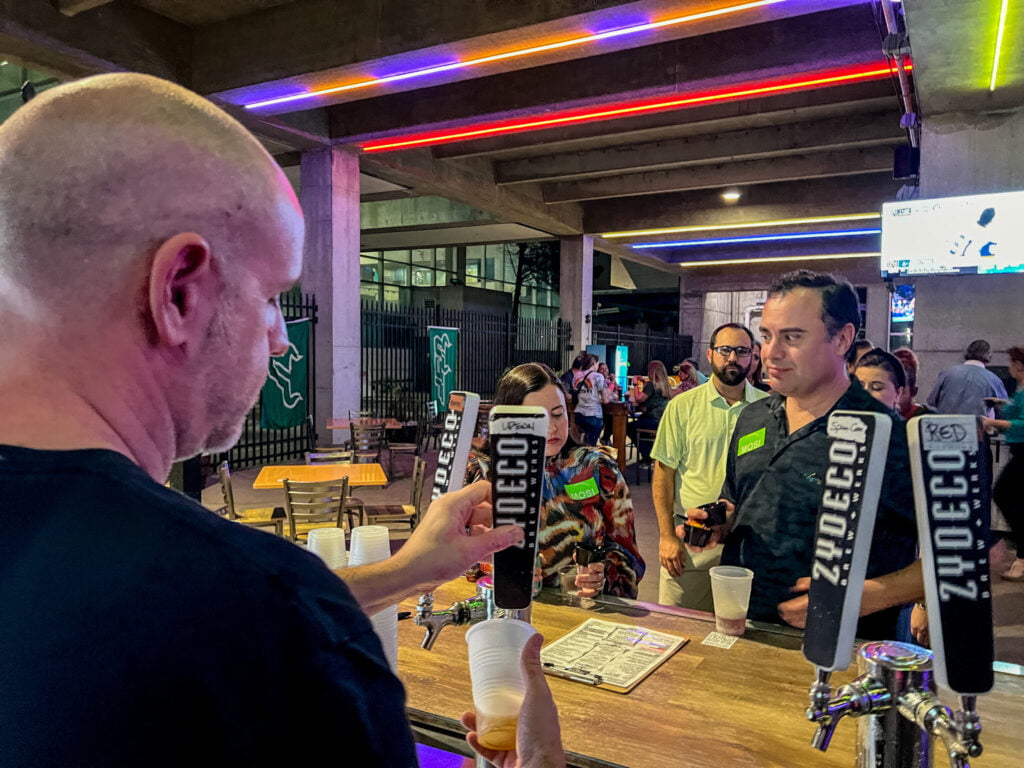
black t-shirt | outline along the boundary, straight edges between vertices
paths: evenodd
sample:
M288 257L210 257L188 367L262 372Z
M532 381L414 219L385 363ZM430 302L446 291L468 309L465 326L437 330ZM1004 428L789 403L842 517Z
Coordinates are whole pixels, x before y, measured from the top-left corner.
M828 413L789 435L783 398L777 394L746 406L739 418L731 439L722 496L736 503L736 514L723 550L722 563L746 566L754 571L749 617L764 621L781 621L776 605L794 597L790 589L799 577L810 576L817 519L828 461L828 438L826 432ZM895 415L866 575L870 578L893 572L911 564L916 558L916 526L905 422ZM869 639L894 639L899 608L891 608L862 618L858 625L858 637ZM853 380L848 390L830 410L852 410L892 414Z
M404 690L388 667L378 639L348 589L316 557L273 535L222 519L151 479L125 457L106 450L52 452L0 446L0 739L0 766L285 766L358 757L360 766L415 766L414 744L404 713Z

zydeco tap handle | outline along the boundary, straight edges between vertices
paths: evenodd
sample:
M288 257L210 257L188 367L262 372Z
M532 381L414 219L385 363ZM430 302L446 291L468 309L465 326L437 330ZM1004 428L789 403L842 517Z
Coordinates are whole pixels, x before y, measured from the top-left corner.
M993 686L993 633L988 548L989 495L984 444L980 442L975 418L971 416L929 415L913 418L907 424L918 531L935 673L938 683L963 696L988 692Z
M849 411L835 411L830 415L827 426L829 461L824 480L824 488L818 516L803 650L805 657L821 670L844 670L850 665L865 576L891 431L891 418L884 414Z
M450 393L440 443L437 466L430 500L435 500L445 493L461 489L463 485L473 435L475 430L480 397L477 393L454 391Z
M524 543L495 553L493 579L494 605L503 609L524 609L531 605L544 472L549 416L544 408L533 406L494 406L489 415L490 477L492 484L492 502L495 526L511 524L524 528Z

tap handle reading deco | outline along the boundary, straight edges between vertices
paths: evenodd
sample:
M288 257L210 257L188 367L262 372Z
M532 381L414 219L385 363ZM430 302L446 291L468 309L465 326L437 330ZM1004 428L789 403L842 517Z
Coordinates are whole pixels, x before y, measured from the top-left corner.
M988 558L989 500L986 447L980 440L974 416L927 415L911 419L907 426L918 530L935 673L938 683L967 698L990 690L994 683L991 590Z
M495 606L504 609L525 609L531 605L542 493L549 418L545 408L533 406L495 406L489 413L490 477L492 484L492 501L495 526L510 524L520 526L524 532L524 543L494 553L493 589Z
M817 523L803 652L806 658L819 668L819 680L812 692L824 685L827 690L827 676L822 680L824 670L845 670L850 664L880 490L884 473L891 429L891 417L877 413L846 411L835 411L828 418L829 458ZM821 709L812 701L812 709Z
M462 489L473 435L475 430L480 399L477 393L454 391L450 393L441 439L437 467L431 494L431 500L435 500L445 493Z

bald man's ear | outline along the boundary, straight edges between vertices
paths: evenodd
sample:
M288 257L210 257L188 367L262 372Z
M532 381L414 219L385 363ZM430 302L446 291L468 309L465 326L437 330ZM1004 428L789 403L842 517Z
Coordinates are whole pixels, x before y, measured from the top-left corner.
M154 330L158 341L172 347L180 347L195 339L197 333L205 334L219 295L219 279L212 269L210 247L203 237L194 233L180 233L163 242L156 251L149 276L148 302Z

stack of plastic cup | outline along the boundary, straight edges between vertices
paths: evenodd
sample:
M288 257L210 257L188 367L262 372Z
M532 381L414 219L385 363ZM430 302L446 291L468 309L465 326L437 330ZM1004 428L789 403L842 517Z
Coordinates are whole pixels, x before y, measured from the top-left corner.
M339 528L319 528L309 531L307 547L308 551L317 555L323 560L329 569L333 570L346 567L348 560L346 549L345 532Z
M466 634L474 704L476 712L478 737L481 745L489 749L508 750L515 748L517 721L525 694L525 680L522 673L521 660L523 648L536 629L524 621L503 618L486 620L470 628Z
M390 530L384 526L359 526L352 530L348 565L352 567L385 561L391 556L390 545ZM393 671L397 671L398 648L397 627L397 605L389 606L370 616L371 622L381 642L387 659Z

